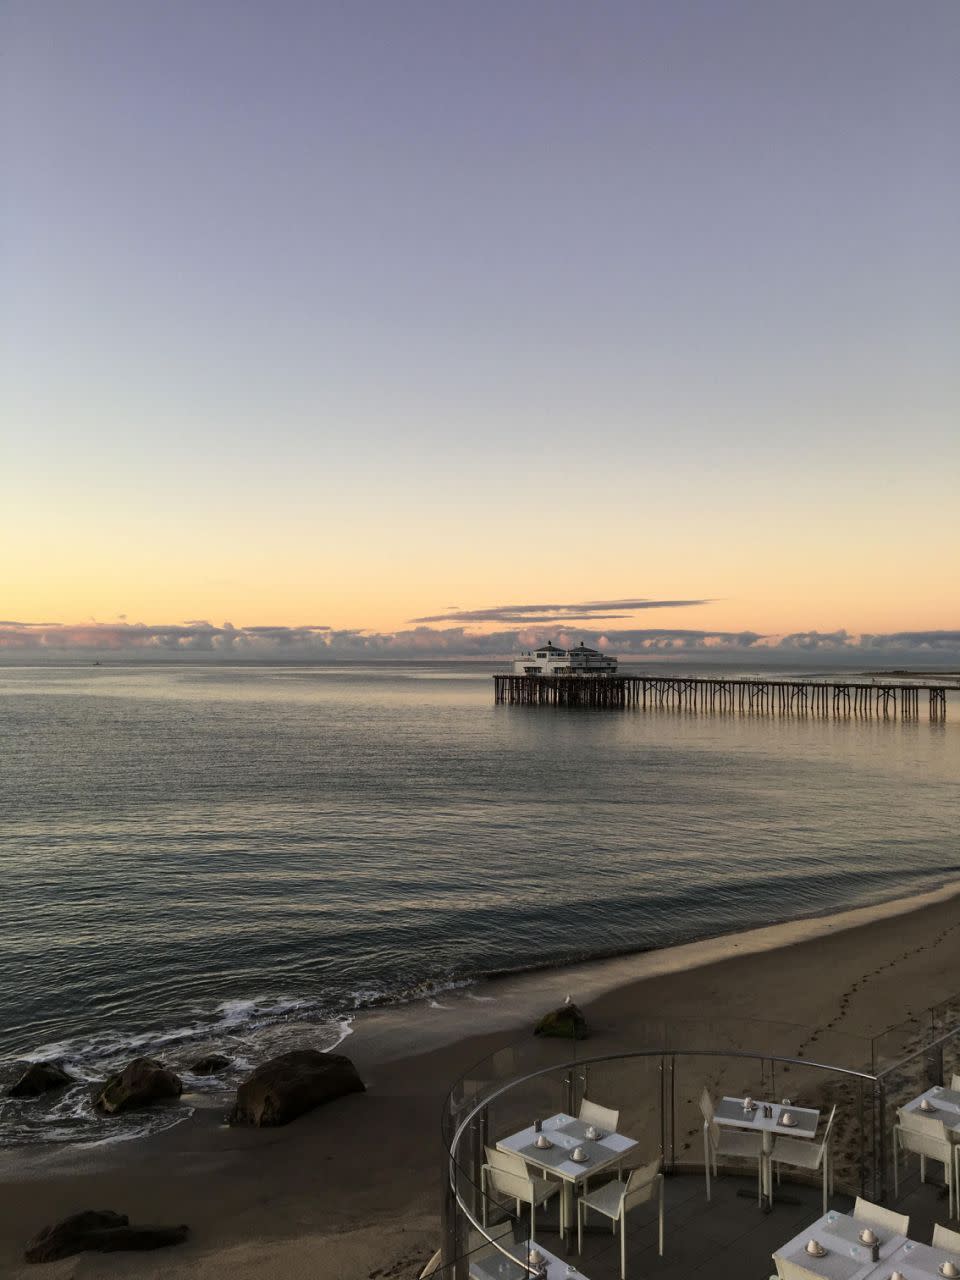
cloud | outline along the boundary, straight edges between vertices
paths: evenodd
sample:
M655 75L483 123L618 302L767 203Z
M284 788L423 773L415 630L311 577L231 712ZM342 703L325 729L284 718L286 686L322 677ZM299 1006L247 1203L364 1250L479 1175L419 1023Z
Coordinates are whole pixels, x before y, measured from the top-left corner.
M844 630L825 633L813 631L792 633L781 637L776 644L777 649L802 652L831 653L868 653L875 650L887 653L905 652L909 653L952 654L960 652L960 630L935 630L853 635Z
M0 621L0 662L20 662L116 660L291 661L478 659L498 661L550 639L565 647L583 641L636 663L667 658L720 662L741 661L753 665L813 662L852 666L878 662L960 664L960 630L908 631L885 634L806 631L777 636L749 630L586 628L575 625L546 625L542 617L533 624L481 632L462 625L438 627L422 624L392 632L332 628L325 625L288 626L215 624L203 619L164 625L133 623L82 623L77 625Z
M571 604L525 604L497 606L474 610L452 609L444 613L411 619L412 624L425 624L441 622L465 622L538 623L570 621L599 618L626 618L633 612L650 609L688 607L709 604L709 600L697 599L675 600L652 600L640 598L608 601L596 601Z
M19 658L94 655L140 658L201 655L226 658L282 655L284 650L301 648L308 653L328 627L308 625L296 627L274 626L234 627L229 621L217 626L205 620L190 620L182 623L158 625L125 622L103 623L90 622L73 625L0 621L0 655Z

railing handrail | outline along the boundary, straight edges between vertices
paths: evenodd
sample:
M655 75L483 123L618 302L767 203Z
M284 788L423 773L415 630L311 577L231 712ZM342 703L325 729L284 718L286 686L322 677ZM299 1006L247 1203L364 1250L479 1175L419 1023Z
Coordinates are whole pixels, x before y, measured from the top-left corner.
M448 1150L450 1155L465 1126L482 1109L513 1088L554 1072L580 1068L598 1063L624 1060L635 1057L697 1057L701 1056L732 1057L812 1068L862 1079L877 1083L880 1077L872 1072L817 1062L811 1059L754 1050L674 1048L660 1046L655 1048L626 1050L613 1053L604 1053L548 1065L521 1076L514 1077L478 1101L475 1098L473 1108L460 1124ZM448 1092L445 1101L447 1113L452 1109L452 1095L459 1081ZM488 1060L489 1056L476 1065Z

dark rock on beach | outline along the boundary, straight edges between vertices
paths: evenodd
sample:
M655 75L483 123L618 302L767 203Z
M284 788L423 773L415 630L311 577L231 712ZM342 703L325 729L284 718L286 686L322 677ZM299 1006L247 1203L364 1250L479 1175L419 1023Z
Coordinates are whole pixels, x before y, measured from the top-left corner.
M7 1091L8 1097L21 1098L36 1098L47 1092L63 1087L74 1082L74 1078L55 1063L35 1063L30 1065L20 1078Z
M151 1250L178 1244L186 1240L190 1230L186 1225L172 1226L143 1225L131 1227L128 1216L116 1212L87 1210L73 1215L52 1226L46 1227L33 1238L26 1247L24 1256L27 1263L46 1263L87 1251L110 1252L125 1250Z
M576 1004L569 1002L546 1014L537 1022L534 1031L535 1035L560 1038L581 1039L588 1038L589 1032L585 1017Z
M350 1059L343 1055L307 1049L288 1052L261 1065L238 1087L235 1105L229 1119L230 1124L269 1127L284 1125L318 1106L350 1093L364 1091L364 1087Z
M136 1058L123 1071L110 1077L105 1083L95 1099L95 1108L107 1114L115 1114L151 1105L157 1102L179 1098L182 1092L181 1079L157 1061L149 1058Z
M231 1064L231 1060L223 1055L211 1054L201 1058L192 1064L189 1069L191 1074L202 1076L218 1074L228 1068Z

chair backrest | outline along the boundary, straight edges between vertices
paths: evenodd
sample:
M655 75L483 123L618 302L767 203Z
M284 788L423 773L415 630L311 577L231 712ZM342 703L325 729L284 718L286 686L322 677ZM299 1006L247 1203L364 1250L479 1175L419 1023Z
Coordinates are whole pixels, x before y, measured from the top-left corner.
M486 1163L489 1167L510 1173L514 1173L525 1177L529 1177L526 1163L521 1155L515 1152L503 1151L496 1148L484 1146Z
M701 1093L699 1103L701 1112L705 1121L710 1122L714 1121L715 1111L712 1098L707 1088L704 1086Z
M933 1229L932 1244L933 1248L956 1253L960 1253L960 1233L936 1223Z
M952 1090L960 1092L960 1074L953 1072L950 1086Z
M826 1124L821 1142L821 1150L825 1149L830 1139L838 1104L834 1104L832 1108Z
M909 1215L899 1214L860 1197L856 1198L853 1214L854 1219L883 1227L897 1234L908 1235L909 1231Z
M900 1141L902 1148L911 1152L941 1160L951 1161L953 1157L953 1148L943 1120L915 1112L900 1110L899 1115Z
M531 1181L526 1165L521 1156L515 1153L505 1152L489 1147L485 1147L486 1162L484 1166L487 1187L500 1194L529 1202L531 1194Z
M719 1143L719 1126L715 1119L715 1111L712 1098L705 1086L701 1093L699 1104L701 1112L708 1130L710 1143L716 1148Z
M660 1170L661 1162L659 1156L645 1165L637 1167L631 1171L625 1185L623 1200L623 1206L625 1210L654 1198L658 1192L659 1188Z
M581 1102L579 1113L579 1118L586 1123L597 1127L607 1132L615 1132L619 1122L619 1111L608 1108L584 1098Z

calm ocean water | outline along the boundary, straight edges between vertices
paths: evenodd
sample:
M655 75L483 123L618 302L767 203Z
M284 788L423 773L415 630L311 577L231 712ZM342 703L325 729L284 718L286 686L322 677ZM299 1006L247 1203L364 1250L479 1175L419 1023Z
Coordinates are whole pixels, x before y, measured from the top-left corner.
M180 1069L208 1048L225 1049L241 1068L304 1031L334 1045L352 1011L378 1001L397 1001L490 972L678 941L921 891L955 877L960 867L960 724L955 700L946 723L897 721L649 712L607 713L493 706L490 667L395 666L339 668L104 667L0 670L0 1080L8 1080L24 1058L62 1057L86 1081L141 1051L159 1053ZM92 1117L85 1087L47 1104L2 1103L0 1142L112 1136L119 1126Z

